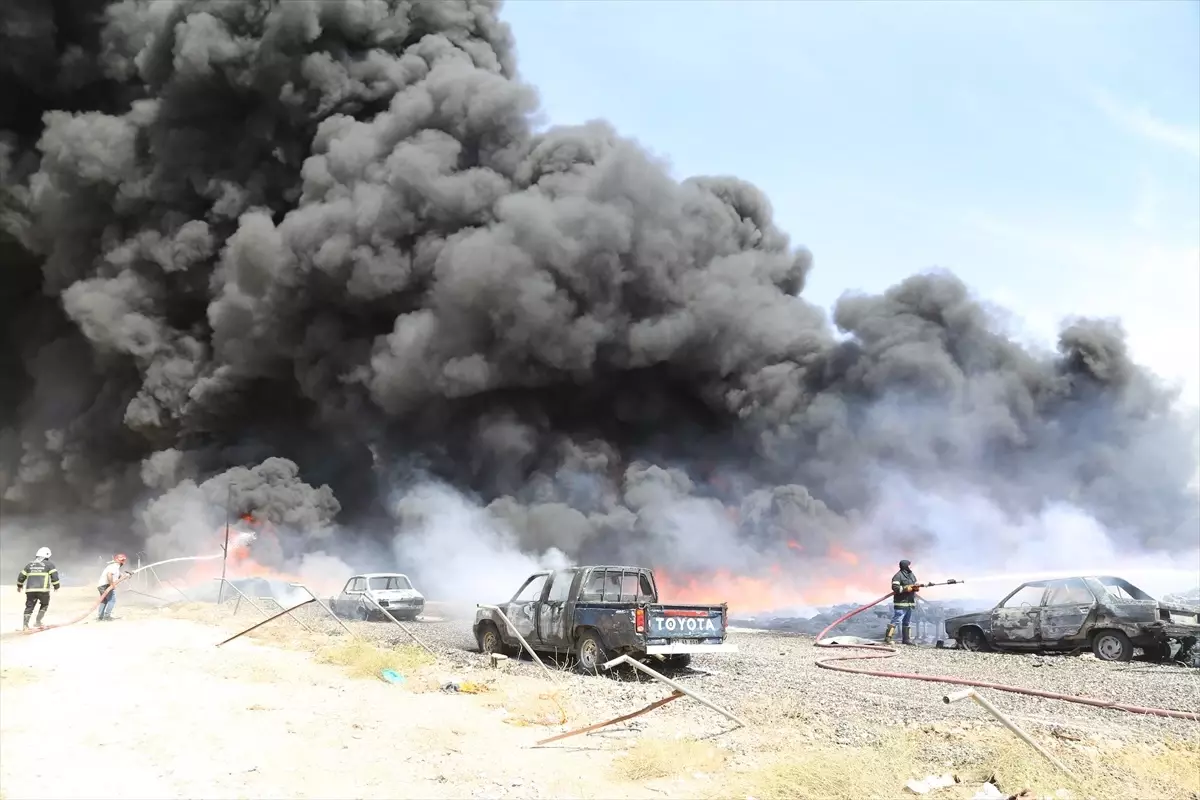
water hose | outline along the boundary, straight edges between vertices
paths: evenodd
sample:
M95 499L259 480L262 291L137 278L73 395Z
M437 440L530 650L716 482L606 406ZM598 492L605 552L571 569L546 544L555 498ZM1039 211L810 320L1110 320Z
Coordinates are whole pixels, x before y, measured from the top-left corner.
M131 576L127 573L102 593L98 597L93 605L77 617L67 621L49 625L44 625L19 631L2 634L0 638L6 638L21 635L30 635L71 625L83 621L96 609L97 609L117 586Z
M898 654L895 648L878 644L844 644L822 641L831 630L843 622L892 597L891 592L877 599L845 614L833 622L818 634L814 646L821 648L838 648L871 651L864 654L850 655L822 658L815 662L818 668L864 675L967 686L1038 697L1146 715L1182 719L1200 722L1200 713L1135 706L1083 696L1070 695L1007 685L945 676L937 676L866 669L847 666L838 662L892 658Z
M136 574L148 569L170 563L186 561L204 561L224 558L224 552L213 555L180 557L168 559L139 567L131 572L126 573L112 586L99 597L94 605L77 618L64 622L32 628L10 633L0 634L0 639L7 638L14 635L29 635L68 626L82 621L104 601L115 586Z

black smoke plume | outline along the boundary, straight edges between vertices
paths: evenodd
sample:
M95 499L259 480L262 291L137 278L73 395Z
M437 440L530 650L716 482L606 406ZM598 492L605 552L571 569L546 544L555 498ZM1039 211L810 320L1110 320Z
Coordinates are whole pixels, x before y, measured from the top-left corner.
M1093 515L1124 550L1163 551L1196 545L1193 435L1173 409L1174 394L1131 360L1118 322L1068 320L1053 354L1018 346L995 315L950 273L917 274L878 296L846 294L829 320L800 296L813 260L776 226L766 196L734 176L672 180L665 165L603 121L539 131L537 92L518 78L513 34L486 0L342 0L335 2L8 0L0 12L3 260L0 281L0 479L5 519L66 519L59 535L171 548L172 504L258 513L301 534L294 547L336 550L354 537L385 542L439 506L434 481L472 498L528 552L561 551L571 558L636 560L685 569L748 568L789 553L788 540L818 558L834 544L879 552L885 561L934 549L936 537L901 515L879 515L900 485L905 492L982 495L1016 519L1064 502Z

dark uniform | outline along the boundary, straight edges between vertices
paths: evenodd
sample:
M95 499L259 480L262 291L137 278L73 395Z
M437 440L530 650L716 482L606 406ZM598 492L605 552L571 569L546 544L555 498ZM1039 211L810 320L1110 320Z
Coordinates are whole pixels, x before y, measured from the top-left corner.
M911 636L912 632L911 620L916 601L916 593L919 587L917 579L911 568L911 563L907 560L901 560L899 564L900 569L894 576L891 583L891 588L893 595L893 615L885 634L885 645L892 642L897 627L902 625L902 643L907 645L912 644Z
M26 597L23 619L23 629L28 629L30 620L35 608L39 606L36 621L37 626L41 626L50 601L50 591L60 589L60 578L58 570L50 559L35 559L24 567L17 580L18 589L24 589Z

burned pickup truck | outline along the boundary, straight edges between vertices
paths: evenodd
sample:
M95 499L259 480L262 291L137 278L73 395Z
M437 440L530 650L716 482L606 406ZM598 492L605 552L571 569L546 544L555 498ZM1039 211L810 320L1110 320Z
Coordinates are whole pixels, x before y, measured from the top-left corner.
M1106 661L1129 661L1139 647L1150 660L1185 659L1200 638L1200 609L1161 603L1129 582L1113 576L1083 576L1027 582L1019 586L990 610L945 619L946 635L967 650L1067 651L1090 648L1098 659Z
M624 566L589 566L556 571L539 572L531 575L509 601L496 604L534 651L574 655L578 671L595 675L607 660L626 654L638 659L656 658L675 668L689 665L692 654L736 652L736 646L726 643L727 605L660 605L653 572L649 569ZM488 606L478 607L473 629L481 653L519 654L519 640L498 614Z

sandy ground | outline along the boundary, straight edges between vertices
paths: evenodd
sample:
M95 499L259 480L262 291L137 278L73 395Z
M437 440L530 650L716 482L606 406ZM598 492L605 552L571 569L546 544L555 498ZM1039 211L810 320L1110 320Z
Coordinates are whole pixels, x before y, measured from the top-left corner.
M595 746L529 750L547 731L503 724L499 711L476 696L410 692L383 682L352 679L337 667L317 663L308 655L259 644L247 637L216 649L224 631L186 620L142 617L127 604L112 623L86 622L29 636L6 636L0 645L2 712L0 716L0 790L5 798L94 798L101 794L124 798L450 798L502 796L605 797L662 797L665 793L649 786L615 785L605 777L613 751ZM70 609L85 609L92 595L81 590L63 590L54 599L51 618L62 619ZM0 602L0 626L8 633L19 627L22 597L10 588Z
M668 693L659 683L544 673L528 660L494 671L470 647L470 621L430 618L411 627L439 652L435 666L413 669L403 687L351 675L348 668L321 663L320 654L352 640L314 605L298 611L311 632L283 618L218 649L216 643L261 618L255 609L176 601L167 606L124 592L113 623L85 622L28 636L18 634L23 597L8 586L0 595L0 800L27 798L378 798L632 798L756 797L766 799L900 797L906 780L951 769L971 774L1000 768L1008 794L1041 784L1055 797L1062 778L972 704L944 705L941 685L869 678L817 669L810 639L735 632L738 654L710 657L675 679L743 716L750 725L733 731L725 718L687 699L606 731L534 748L541 738L634 710ZM992 699L1078 770L1116 769L1098 798L1200 798L1200 726L1001 694ZM1198 671L1136 664L1109 665L1073 658L1024 657L913 649L888 662L889 667L912 673L946 673L1182 708L1195 707L1200 695ZM356 636L372 651L413 648L393 624L350 622ZM47 621L62 622L88 611L96 597L90 589L65 589L56 595ZM476 695L437 691L446 680L483 682L491 691ZM523 727L508 723L546 716L548 690L566 718ZM977 785L964 784L941 798L971 797ZM1169 738L1175 754L1160 752Z

